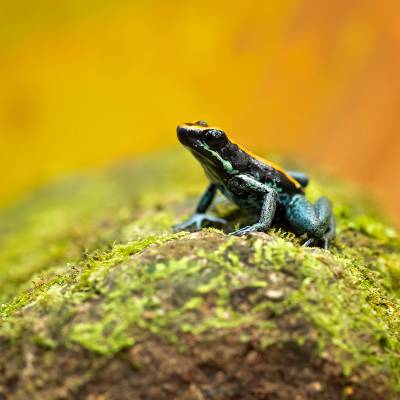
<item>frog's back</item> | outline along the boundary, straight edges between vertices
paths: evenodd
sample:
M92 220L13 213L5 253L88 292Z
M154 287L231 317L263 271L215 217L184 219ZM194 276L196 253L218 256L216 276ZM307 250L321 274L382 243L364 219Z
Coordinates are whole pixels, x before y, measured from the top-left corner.
M286 193L290 195L299 194L304 194L303 189L299 182L290 176L281 168L273 163L254 156L250 156L251 160L249 162L249 171L251 171L251 175L259 179L256 179L261 182L269 185L275 188L278 192L282 192Z
M278 195L277 204L279 209L284 209L295 194L304 194L303 189L299 183L285 172L282 168L247 151L234 144L235 148L230 148L230 158L233 168L240 174L244 174L250 176L259 182L267 185L275 190ZM232 188L222 187L221 189L225 195L241 207L259 212L263 202L263 195L243 190L237 193Z
M227 150L230 153L226 155L226 159L230 160L234 169L238 171L239 173L249 175L261 183L267 184L279 191L294 195L295 194L304 194L303 189L299 182L290 176L279 166L267 160L257 156L250 152L233 143L232 142Z

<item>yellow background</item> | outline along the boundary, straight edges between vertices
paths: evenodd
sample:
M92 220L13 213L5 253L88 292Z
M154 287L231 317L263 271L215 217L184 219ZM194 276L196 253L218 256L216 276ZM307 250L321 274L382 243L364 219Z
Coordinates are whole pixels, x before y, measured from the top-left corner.
M333 1L298 0L280 1L172 1L139 0L135 1L21 0L4 2L0 2L0 165L1 171L0 200L3 204L51 178L67 172L126 158L176 144L175 126L184 121L202 119L224 128L240 143L253 150L286 152L335 173L358 181L376 193L390 212L400 221L400 9L398 1L337 0Z

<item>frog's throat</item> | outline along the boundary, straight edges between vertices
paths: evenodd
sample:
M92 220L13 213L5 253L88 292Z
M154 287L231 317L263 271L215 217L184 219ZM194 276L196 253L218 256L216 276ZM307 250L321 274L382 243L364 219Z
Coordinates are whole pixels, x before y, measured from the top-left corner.
M206 151L215 159L216 159L221 163L224 170L226 172L229 174L237 174L240 172L236 169L235 169L230 161L223 159L221 155L217 152L211 149L208 145L204 143L205 144L201 144L202 149Z

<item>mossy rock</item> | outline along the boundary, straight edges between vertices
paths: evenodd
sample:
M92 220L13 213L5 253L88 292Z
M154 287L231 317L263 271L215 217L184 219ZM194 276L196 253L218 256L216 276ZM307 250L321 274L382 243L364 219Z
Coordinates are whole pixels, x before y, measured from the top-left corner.
M72 177L44 188L2 214L0 222L0 333L0 398L9 399L359 399L394 399L400 397L400 242L395 230L387 225L360 193L344 184L321 178L307 190L312 200L323 193L333 199L338 225L338 239L329 250L301 247L302 239L277 228L242 238L227 236L224 232L210 228L198 232L173 234L170 226L190 213L206 182L198 165L182 152L173 152L149 159L78 177ZM214 211L229 220L231 230L246 218L225 201L218 199Z

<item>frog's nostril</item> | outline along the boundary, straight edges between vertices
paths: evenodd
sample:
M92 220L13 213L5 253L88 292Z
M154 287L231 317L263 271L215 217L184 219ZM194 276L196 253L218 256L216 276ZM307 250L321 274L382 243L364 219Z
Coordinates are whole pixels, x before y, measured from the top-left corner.
M203 121L204 120L200 120L195 123L198 125L204 127L208 127L208 126L207 122Z

